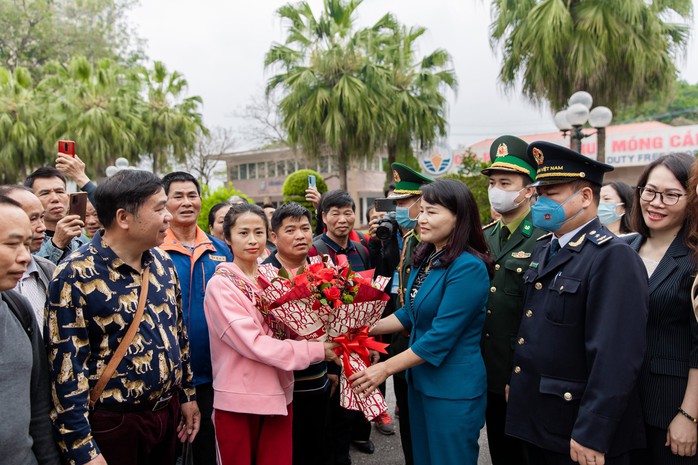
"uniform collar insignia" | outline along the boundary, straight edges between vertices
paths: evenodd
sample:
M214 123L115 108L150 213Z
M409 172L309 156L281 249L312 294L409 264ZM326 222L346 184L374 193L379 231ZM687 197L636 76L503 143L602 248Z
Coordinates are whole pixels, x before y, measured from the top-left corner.
M531 253L528 253L524 251L518 251L520 252L515 252L511 254L513 258L523 259L528 258L531 256Z

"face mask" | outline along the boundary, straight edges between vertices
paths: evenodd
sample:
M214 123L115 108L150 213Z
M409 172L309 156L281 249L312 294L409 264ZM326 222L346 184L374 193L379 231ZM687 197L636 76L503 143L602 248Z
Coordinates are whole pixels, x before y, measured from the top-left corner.
M417 222L417 218L412 219L409 215L409 211L411 207L417 203L420 199L418 198L414 203L407 207L396 207L396 220L399 226L405 229L412 229L416 226Z
M537 202L531 207L533 224L537 227L549 231L557 231L567 222L575 218L584 210L583 208L571 217L566 219L565 212L563 206L578 194L581 190L576 192L563 202L559 203L553 200L543 196L539 197Z
M626 213L616 214L617 207L625 204L621 202L619 203L609 202L600 202L598 209L598 216L601 223L606 226L616 222Z
M524 200L520 202L516 203L516 201L522 189L518 191L506 191L496 187L488 189L488 195L491 207L498 213L505 213L515 209L522 204Z

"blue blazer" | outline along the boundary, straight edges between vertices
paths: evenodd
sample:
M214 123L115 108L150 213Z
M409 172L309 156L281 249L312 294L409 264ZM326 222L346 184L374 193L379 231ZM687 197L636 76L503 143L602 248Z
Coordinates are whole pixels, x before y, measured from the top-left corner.
M417 292L412 306L409 296L420 267L414 268L408 281L406 304L394 313L406 330L411 332L410 349L426 362L408 370L407 375L414 388L428 396L447 399L474 399L484 394L487 388L485 367L480 350L480 340L485 317L485 306L488 298L489 276L483 261L469 253L464 252L447 267L432 269Z

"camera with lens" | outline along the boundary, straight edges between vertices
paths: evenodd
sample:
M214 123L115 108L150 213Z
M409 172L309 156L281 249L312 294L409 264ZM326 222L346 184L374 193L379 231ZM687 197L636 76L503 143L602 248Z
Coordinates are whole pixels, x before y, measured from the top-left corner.
M379 220L376 231L376 236L379 240L384 241L388 241L398 232L399 228L395 217L395 212L390 213Z

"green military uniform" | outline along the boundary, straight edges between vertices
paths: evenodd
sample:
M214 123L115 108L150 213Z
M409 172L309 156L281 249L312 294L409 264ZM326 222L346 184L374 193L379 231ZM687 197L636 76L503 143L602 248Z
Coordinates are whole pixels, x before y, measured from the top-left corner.
M528 464L523 444L518 440L504 435L504 423L506 411L505 387L508 383L517 335L521 320L524 295L523 273L528 269L531 254L536 246L536 240L548 232L532 226L530 210L506 226L500 220L484 227L484 233L495 267L494 275L491 281L490 295L486 309L486 317L481 342L481 349L487 372L488 390L488 405L486 415L488 436L493 465ZM534 181L537 174L532 162L527 155L527 142L512 136L501 136L493 142L490 149L490 157L493 163L481 173L488 176L497 171L518 173Z

